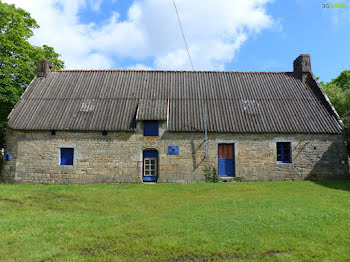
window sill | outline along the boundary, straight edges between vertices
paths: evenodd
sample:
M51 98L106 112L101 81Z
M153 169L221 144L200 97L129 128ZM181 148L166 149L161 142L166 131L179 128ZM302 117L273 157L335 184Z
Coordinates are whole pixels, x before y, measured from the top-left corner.
M75 166L76 165L58 165L59 168L63 170L71 170L76 169Z
M278 164L290 164L293 162L289 161L277 161Z

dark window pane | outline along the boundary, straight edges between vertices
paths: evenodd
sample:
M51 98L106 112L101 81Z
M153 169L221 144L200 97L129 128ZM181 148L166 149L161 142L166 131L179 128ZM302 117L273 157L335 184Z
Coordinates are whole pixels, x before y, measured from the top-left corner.
M74 151L74 149L72 148L61 148L61 165L73 165Z
M286 162L291 162L291 143L289 142L277 142L277 161Z
M282 161L282 157L279 153L277 156L277 161Z

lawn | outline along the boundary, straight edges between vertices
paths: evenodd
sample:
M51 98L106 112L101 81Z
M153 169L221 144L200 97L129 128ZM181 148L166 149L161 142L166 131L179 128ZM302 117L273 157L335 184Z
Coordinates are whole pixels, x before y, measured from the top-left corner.
M0 184L0 261L235 261L239 260L268 261L350 261L350 181L333 181L317 182L303 181L292 182L221 183L217 184L203 183L185 185L177 184L159 184L145 185L141 184L119 185L18 185Z

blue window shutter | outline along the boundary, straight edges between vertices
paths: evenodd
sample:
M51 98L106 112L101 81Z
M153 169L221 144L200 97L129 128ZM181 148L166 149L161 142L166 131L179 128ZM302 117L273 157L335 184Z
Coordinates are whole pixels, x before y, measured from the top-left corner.
M179 153L179 146L168 146L168 155L178 155Z
M74 149L72 148L61 148L61 165L73 165L74 151Z
M149 121L144 121L144 136L158 136L158 121L156 120L147 120Z
M6 153L5 156L6 160L9 161L11 160L11 153Z

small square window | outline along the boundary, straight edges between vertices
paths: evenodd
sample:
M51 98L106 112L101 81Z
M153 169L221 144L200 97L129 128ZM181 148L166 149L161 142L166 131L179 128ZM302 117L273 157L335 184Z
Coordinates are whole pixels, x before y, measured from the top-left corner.
M61 148L61 159L60 164L63 165L73 165L74 151L74 149L72 148Z
M144 121L144 136L158 136L158 121L150 120L148 121Z
M277 142L277 162L284 163L291 163L291 143L289 142Z

